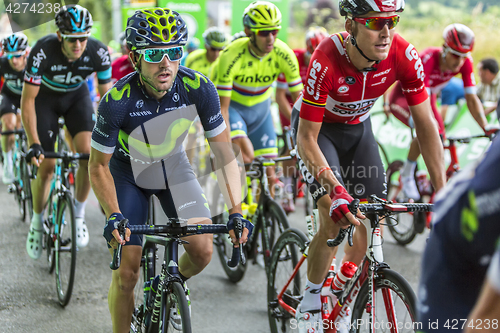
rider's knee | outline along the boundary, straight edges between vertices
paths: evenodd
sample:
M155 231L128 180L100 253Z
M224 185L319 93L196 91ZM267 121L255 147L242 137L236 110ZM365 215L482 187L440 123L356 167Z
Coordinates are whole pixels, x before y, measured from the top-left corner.
M125 292L123 293L133 292L134 289L139 277L139 271L135 272L132 268L128 268L124 265L120 267L121 268L117 271L118 275L118 279L115 281L118 283L118 287L120 291Z
M193 263L199 268L201 269L207 266L210 262L212 257L213 251L213 246L205 246L205 247L197 249L198 250L194 253L190 253L190 258Z

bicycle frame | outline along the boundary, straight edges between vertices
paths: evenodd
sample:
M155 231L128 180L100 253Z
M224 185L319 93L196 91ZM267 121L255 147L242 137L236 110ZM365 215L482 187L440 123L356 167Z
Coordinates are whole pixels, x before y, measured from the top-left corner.
M361 265L356 271L354 276L346 285L345 289L338 296L338 301L335 305L331 313L322 309L323 324L327 320L329 324L325 332L336 333L335 324L340 318L340 315L344 316L347 307L351 306L364 283L368 280L371 296L375 291L374 284L375 274L378 269L383 268L389 268L389 265L383 262L383 255L381 247L380 220L376 214L367 214L371 227L369 232L367 228L367 233L371 233L370 242L365 256ZM289 305L283 300L283 296L292 282L307 257L308 248L306 248L303 255L297 264L292 274L280 292L277 297L279 305L289 313L295 317L296 311L293 307ZM382 290L384 301L388 304L393 304L391 295L387 290ZM395 313L387 313L388 317L396 324ZM371 325L375 322L372 318L376 315L371 310ZM375 309L374 298L371 298L372 309ZM323 304L327 296L321 296ZM393 306L386 306L386 309L393 309ZM398 327L395 325L391 327Z

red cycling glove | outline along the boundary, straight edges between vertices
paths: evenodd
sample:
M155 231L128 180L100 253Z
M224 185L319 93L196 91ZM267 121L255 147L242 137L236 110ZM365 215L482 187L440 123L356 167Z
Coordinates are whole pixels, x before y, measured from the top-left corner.
M349 195L344 187L339 185L334 188L330 195L332 202L330 209L330 216L333 221L337 223L350 211L348 206L354 199Z

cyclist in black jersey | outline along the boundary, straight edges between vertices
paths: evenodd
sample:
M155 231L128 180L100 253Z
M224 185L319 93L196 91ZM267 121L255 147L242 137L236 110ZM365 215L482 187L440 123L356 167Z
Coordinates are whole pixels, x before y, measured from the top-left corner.
M22 118L30 147L27 157L39 167L37 177L32 183L33 201L33 216L27 240L27 251L31 258L36 259L41 255L42 223L42 216L55 164L55 159L44 160L44 151L53 151L56 137L58 133L58 117L64 117L66 127L73 139L74 147L78 153L90 153L91 132L95 122L95 114L85 78L97 71L98 89L102 97L111 86L111 75L110 58L107 47L101 42L89 36L93 21L89 11L78 5L62 6L54 19L58 28L57 34L50 34L40 39L31 50L25 74L23 91L21 101ZM87 246L89 240L88 231L84 219L84 208L90 189L87 161L81 159L76 176L75 211L78 247Z
M20 106L20 100L23 83L24 72L28 50L28 38L22 33L18 32L10 35L2 40L2 48L5 54L0 60L0 76L4 78L4 84L0 93L0 117L2 125L2 132L13 130L20 127L20 114L18 110ZM2 136L3 169L3 175L2 180L4 184L9 184L14 181L12 148L13 148L15 138L13 134Z
M92 134L91 153L89 164L90 180L94 191L108 218L103 234L110 248L116 246L118 241L123 245L121 266L113 272L108 297L114 332L129 332L130 326L134 287L138 280L142 248L142 235L131 235L128 229L124 240L119 235L115 224L126 217L130 224L144 224L147 218L148 202L151 195L157 196L167 217L188 219L188 223L211 223L209 206L188 160L182 144L194 119L199 116L218 168L217 174L224 174L224 181L219 182L224 193L230 193L226 202L230 213L228 226L230 230L235 217L241 217L241 177L229 139L228 129L221 113L218 96L213 83L200 73L179 65L187 39L187 26L178 13L167 8L150 8L136 11L127 21L127 43L131 51L129 55L136 71L119 80L104 97L99 105L97 122ZM186 251L179 260L179 270L183 281L201 272L210 261L213 249L212 235L199 235L185 238L190 243L184 245ZM239 242L245 243L253 226L245 220L246 228ZM235 243L234 231L229 232Z
M497 169L500 162L500 140L495 139L483 159L477 167L469 166L453 177L436 198L435 213L430 234L423 257L420 284L418 292L418 321L422 324L420 332L454 332L464 329L467 325L463 326L479 296L487 271L500 238L500 174ZM485 331L485 323L474 322L478 330ZM498 320L495 332L499 329Z

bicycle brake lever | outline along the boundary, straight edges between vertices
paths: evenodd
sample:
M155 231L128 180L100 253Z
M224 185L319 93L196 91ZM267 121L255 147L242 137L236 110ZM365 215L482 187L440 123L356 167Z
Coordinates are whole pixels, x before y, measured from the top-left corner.
M118 245L117 249L114 249L113 253L113 257L112 261L109 266L111 270L115 270L119 268L121 264L121 260L122 244L118 244ZM128 219L123 219L118 225L117 229L121 238L124 239L125 235L125 230L128 223Z

